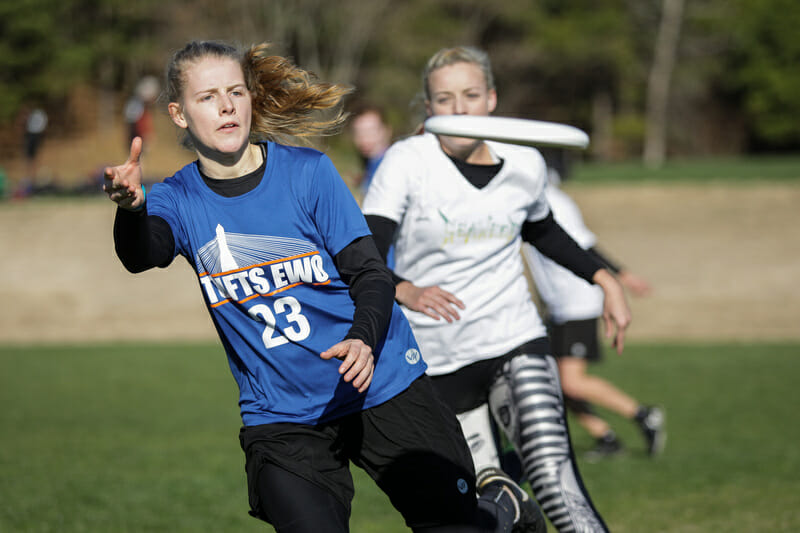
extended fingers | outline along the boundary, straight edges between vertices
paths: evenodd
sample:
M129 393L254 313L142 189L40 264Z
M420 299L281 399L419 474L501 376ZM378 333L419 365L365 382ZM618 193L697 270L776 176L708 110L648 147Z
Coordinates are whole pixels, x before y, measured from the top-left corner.
M430 287L425 289L420 299L420 304L422 312L431 317L437 319L443 318L448 322L452 322L461 318L456 308L464 309L464 304L460 300L450 293L438 287Z
M343 374L343 378L346 383L352 381L366 369L368 371L374 365L372 350L367 346L361 342L354 342L349 344L348 352L339 368L340 374ZM354 386L359 387L354 381Z
M337 358L342 360L338 370L343 376L344 382L352 382L353 386L362 392L370 385L374 370L374 356L370 347L365 344L361 341L356 339L350 339L338 343L321 354L322 359L328 359Z

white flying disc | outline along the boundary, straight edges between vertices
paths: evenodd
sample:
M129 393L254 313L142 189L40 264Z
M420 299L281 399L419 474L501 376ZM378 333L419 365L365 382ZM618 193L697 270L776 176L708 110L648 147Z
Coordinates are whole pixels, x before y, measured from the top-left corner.
M497 141L515 144L578 148L586 148L589 144L589 136L583 131L575 127L559 123L517 118L488 116L462 115L439 115L428 118L425 122L424 127L425 131L440 135L472 138Z

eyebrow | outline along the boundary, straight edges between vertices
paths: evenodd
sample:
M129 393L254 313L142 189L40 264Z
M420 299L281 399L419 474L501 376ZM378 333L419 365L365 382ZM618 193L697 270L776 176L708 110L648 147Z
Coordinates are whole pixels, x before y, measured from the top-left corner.
M227 87L221 88L221 90L227 91L238 88L242 88L247 89L246 83L242 82L243 83L237 83L233 85ZM215 88L204 89L195 92L194 94L197 96L204 94L218 92L220 88L215 87Z

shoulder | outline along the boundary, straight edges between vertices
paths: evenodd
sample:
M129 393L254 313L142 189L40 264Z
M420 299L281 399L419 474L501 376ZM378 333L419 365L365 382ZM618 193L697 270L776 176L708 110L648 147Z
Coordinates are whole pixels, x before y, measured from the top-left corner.
M286 145L273 142L267 142L268 153L267 157L274 157L284 163L294 163L298 164L309 163L318 163L322 160L329 159L324 153L314 148L298 146Z
M434 134L426 133L424 134L418 134L407 137L396 142L388 149L384 157L394 154L406 154L410 153L425 154L430 153L438 149L438 143Z
M186 190L192 188L194 182L193 175L197 170L197 160L186 165L173 175L164 179L163 181L153 184L152 189L153 193L159 192L168 194Z
M313 183L317 183L321 180L328 180L339 178L339 174L330 157L315 148L285 145L271 142L268 145L268 166L273 172L284 176L292 188L308 188Z

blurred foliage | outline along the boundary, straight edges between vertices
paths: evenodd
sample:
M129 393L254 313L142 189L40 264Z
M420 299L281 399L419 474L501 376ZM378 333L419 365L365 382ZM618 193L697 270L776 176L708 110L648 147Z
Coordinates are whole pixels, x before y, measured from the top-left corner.
M398 134L410 132L423 116L419 98L420 72L427 58L440 47L467 44L484 47L492 56L500 98L498 114L567 122L592 132L599 127L597 102L609 102L616 153L623 158L641 148L647 82L661 10L661 0L508 0L499 3L482 0L343 0L333 3L316 0L232 0L222 3L209 0L22 0L0 3L0 81L0 124L11 125L32 105L45 105L54 125L65 124L63 133L70 133L69 97L78 87L92 86L97 93L99 119L118 120L118 110L108 104L110 94L122 99L142 74L160 74L170 51L193 38L223 39L243 44L272 40L278 52L291 55L298 63L326 78L355 85L357 98L368 99L386 107ZM800 101L794 96L800 93L800 4L794 0L687 0L671 96L670 133L674 153L684 155L796 149L800 146Z

